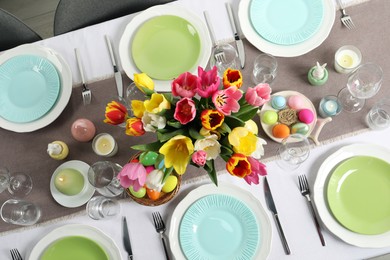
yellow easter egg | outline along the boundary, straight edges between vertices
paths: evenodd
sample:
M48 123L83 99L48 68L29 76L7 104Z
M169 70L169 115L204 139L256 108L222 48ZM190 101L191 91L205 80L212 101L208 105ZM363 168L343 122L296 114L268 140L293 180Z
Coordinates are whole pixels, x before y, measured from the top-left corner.
M166 193L172 192L176 187L178 182L177 176L171 175L169 176L168 176L164 185L162 188L162 191Z

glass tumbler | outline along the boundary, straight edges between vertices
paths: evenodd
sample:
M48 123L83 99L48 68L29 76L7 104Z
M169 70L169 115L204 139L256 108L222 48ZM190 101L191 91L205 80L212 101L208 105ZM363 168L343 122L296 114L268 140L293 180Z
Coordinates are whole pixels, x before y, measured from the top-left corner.
M233 69L239 69L240 67L240 63L237 51L236 50L232 45L226 43L224 44L219 44L214 47L211 54L210 63L210 67L216 66L218 71L218 75L222 78L224 73L228 68Z
M12 224L18 225L22 225L26 226L35 224L41 217L41 210L38 206L31 202L15 199L10 199L5 201L1 207L0 211L1 217L5 222Z
M120 165L107 161L99 161L90 166L88 173L88 179L91 185L95 187L98 192L102 195L108 197L115 197L123 193L124 190L120 183L119 179L116 177L122 168Z
M310 144L308 138L304 135L296 133L297 134L292 134L282 140L281 144L278 150L279 159L277 163L282 169L289 170L294 170L298 168L309 156L310 152Z
M110 198L107 198L103 196L96 196L91 199L87 204L86 209L87 213L91 218L96 220L113 217L119 214L120 210L120 205L117 201Z
M366 122L369 127L374 130L380 130L388 128L390 125L390 98L384 98L380 100L371 108L366 117Z
M253 67L252 80L255 85L257 85L261 83L266 83L271 84L275 78L277 74L277 69L278 65L277 61L275 57L269 54L265 53L258 55L255 59Z
M0 193L1 193L7 189L9 185L10 179L10 174L9 170L5 167L0 167Z

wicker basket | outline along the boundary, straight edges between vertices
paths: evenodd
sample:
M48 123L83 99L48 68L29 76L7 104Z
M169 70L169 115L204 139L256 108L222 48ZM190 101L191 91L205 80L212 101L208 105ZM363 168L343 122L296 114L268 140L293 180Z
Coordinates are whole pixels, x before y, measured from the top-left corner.
M174 171L171 173L176 176L178 180L177 185L173 191L169 193L165 193L161 191L161 194L159 199L155 200L151 200L151 199L147 197L147 195L142 198L138 198L134 196L130 193L129 189L126 189L127 194L136 202L139 204L146 206L158 206L166 203L170 201L178 192L180 188L181 180L181 175L179 175ZM135 158L139 158L137 157L141 154L140 153L136 153L129 161L131 161Z

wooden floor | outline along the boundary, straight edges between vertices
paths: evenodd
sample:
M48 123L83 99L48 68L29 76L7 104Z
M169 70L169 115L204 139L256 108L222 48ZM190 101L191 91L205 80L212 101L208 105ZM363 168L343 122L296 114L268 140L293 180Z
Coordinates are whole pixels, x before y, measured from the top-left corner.
M17 17L38 33L42 38L48 38L53 36L53 28L54 14L59 0L0 0L0 8L5 10L11 13Z

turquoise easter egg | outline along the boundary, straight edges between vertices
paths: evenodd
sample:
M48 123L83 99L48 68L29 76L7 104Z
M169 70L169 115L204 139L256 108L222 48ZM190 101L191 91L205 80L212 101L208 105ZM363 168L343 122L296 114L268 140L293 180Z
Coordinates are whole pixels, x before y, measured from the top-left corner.
M158 153L150 151L146 151L148 152L144 152L139 156L139 160L141 164L145 166L149 166L154 165L157 159L158 155Z

